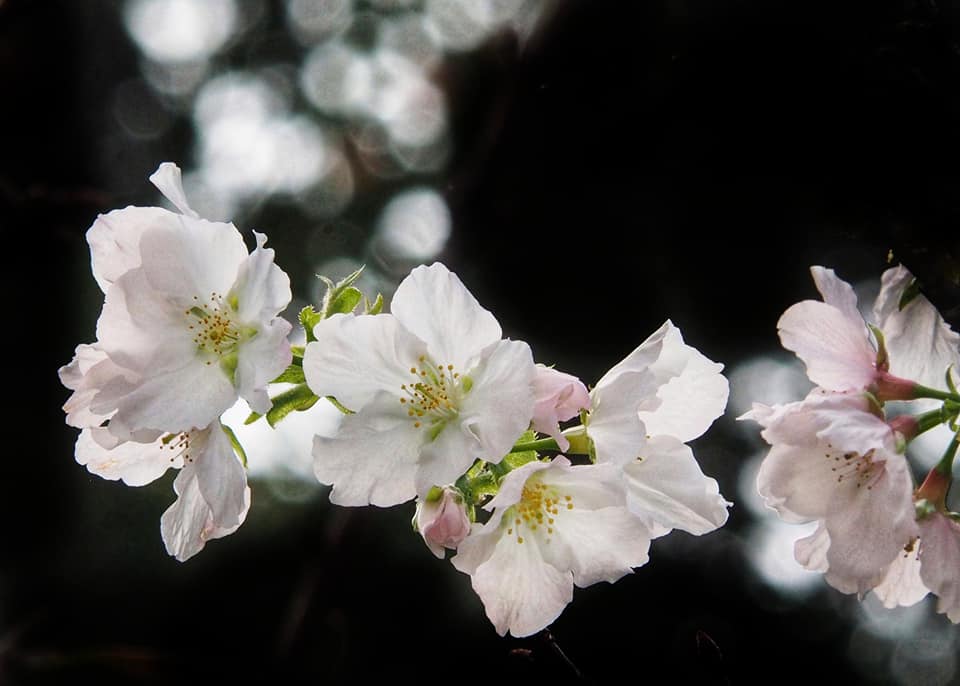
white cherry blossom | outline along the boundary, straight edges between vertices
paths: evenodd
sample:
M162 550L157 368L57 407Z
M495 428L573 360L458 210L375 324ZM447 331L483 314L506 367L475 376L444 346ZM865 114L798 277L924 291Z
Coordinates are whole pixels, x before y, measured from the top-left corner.
M617 465L626 481L629 507L657 537L677 528L698 535L712 531L726 523L730 504L720 495L717 481L703 474L690 448L685 442L700 436L724 410L728 395L728 383L721 373L722 365L712 362L692 347L685 344L679 330L669 321L603 376L592 391L586 431L592 443L597 463Z
M557 618L572 598L573 586L584 587L603 581L613 582L647 562L651 534L643 522L627 509L627 498L618 469L612 465L573 465L560 455L551 462L533 461L507 474L497 495L484 507L493 512L486 524L475 523L469 536L460 545L452 563L459 570L471 576L471 584L483 602L488 617L500 635L527 636L544 628Z
M842 592L863 594L882 582L891 564L920 535L914 515L912 475L902 451L904 440L887 422L872 412L869 399L861 393L831 393L816 388L802 401L771 407L758 404L742 418L758 421L764 428L761 435L772 446L758 473L758 490L766 503L788 522L819 521L818 529L810 536L797 542L796 559L808 569L824 572L827 582Z
M535 367L527 343L501 339L501 328L492 314L480 305L460 280L441 263L415 268L400 284L391 303L391 315L335 315L318 323L313 330L317 340L306 345L303 366L308 386L319 396L331 395L355 413L345 417L336 436L314 438L315 473L322 483L332 484L331 501L342 505L394 505L427 493L433 485L452 483L477 459L498 463L528 427L533 413L533 382Z
M119 440L104 427L87 428L82 431L76 446L76 457L90 472L111 480L119 479L131 486L141 486L153 481L172 467L180 471L173 485L178 498L161 517L161 532L167 551L181 561L185 561L200 551L208 540L223 537L235 531L243 522L250 504L250 490L247 485L246 470L236 456L230 441L218 422L207 428L174 433L158 434L143 441Z
M106 289L105 305L98 322L96 350L110 360L115 376L88 382L70 381L80 388L98 387L87 407L92 414L110 418L110 431L122 439L137 429L176 432L209 425L242 396L256 412L264 413L271 407L265 386L292 361L287 336L292 326L278 315L291 300L288 276L274 263L274 251L265 247L266 237L255 232L257 247L250 254L233 224L206 222L190 211L179 184L179 169L163 165L153 178L184 214L159 210L149 213L150 221L140 221L145 215L123 209L107 223L102 216L90 231L95 276ZM87 401L85 392L75 402Z

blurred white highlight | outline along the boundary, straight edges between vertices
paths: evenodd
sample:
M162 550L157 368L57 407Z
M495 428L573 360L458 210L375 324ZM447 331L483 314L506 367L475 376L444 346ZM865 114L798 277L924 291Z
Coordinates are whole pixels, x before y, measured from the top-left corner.
M124 8L124 21L129 34L148 58L160 62L186 62L207 59L218 51L232 35L236 26L237 14L235 0L129 0Z

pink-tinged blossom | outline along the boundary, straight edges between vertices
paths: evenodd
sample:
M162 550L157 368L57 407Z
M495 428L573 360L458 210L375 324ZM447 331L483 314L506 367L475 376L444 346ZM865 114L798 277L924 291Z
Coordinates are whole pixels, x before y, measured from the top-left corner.
M507 474L497 495L484 507L494 512L485 524L475 523L469 536L461 543L452 562L457 569L471 576L472 586L481 599L487 615L500 635L528 636L551 624L571 600L574 586L584 587L603 581L611 583L647 562L651 534L641 520L627 510L627 498L618 469L612 465L591 465L573 466L561 455L550 462L533 461Z
M721 373L722 365L711 361L694 348L684 343L681 332L668 321L663 326L603 376L592 391L586 429L598 464L610 464L620 468L627 487L627 505L657 537L677 528L699 536L714 530L726 522L729 504L720 494L717 482L703 474L690 447L685 442L700 436L725 409L729 385Z
M416 528L433 554L440 559L444 559L444 548L456 549L470 532L471 523L462 494L454 488L448 486L443 488L437 498L422 498L418 500L415 520Z
M938 511L920 519L919 523L920 531L920 576L923 582L938 598L937 611L946 615L951 622L960 624L960 522L957 515Z
M263 413L271 407L265 388L292 360L286 337L292 326L278 315L291 300L288 276L274 264L274 250L265 248L266 236L255 234L257 246L250 254L234 225L199 219L186 203L176 166L165 162L152 179L179 208L182 214L159 209L129 208L100 217L88 233L95 276L107 294L97 328L96 354L109 359L109 365L92 366L81 360L65 369L65 383L76 391L73 405L81 405L92 415L110 418L110 431L121 439L141 430L176 432L210 425L241 396L255 411ZM68 420L90 422L89 416Z
M321 482L334 485L329 499L338 505L394 505L426 494L433 485L452 483L478 459L498 464L529 426L534 411L533 382L536 369L527 343L502 339L501 327L491 313L480 305L455 274L440 263L415 268L399 285L391 304L391 315L335 315L318 323L313 330L317 340L306 345L303 367L307 383L316 395L333 397L356 414L345 416L335 437L315 437L313 454L316 475Z
M960 363L959 337L952 331L929 301L919 294L900 309L901 298L914 277L901 265L883 273L881 289L874 306L874 323L884 336L886 355L878 354L866 322L858 310L857 299L852 287L837 276L833 270L814 265L810 272L824 301L806 300L787 308L777 324L783 346L792 351L805 363L809 378L820 387L833 391L870 390L884 400L913 398L914 382L940 389L944 387L944 372L949 365Z
M562 451L569 450L569 440L561 434L559 423L577 416L580 411L590 407L590 398L588 390L579 379L569 374L538 364L534 381L534 396L535 400L532 424L532 429L553 437Z
M119 440L104 427L87 428L82 431L76 446L76 459L92 473L110 480L122 480L130 486L140 486L151 482L171 468L181 470L173 484L177 499L161 517L161 534L168 553L183 562L200 551L207 541L225 536L235 531L245 519L250 503L250 490L247 484L246 471L235 454L231 442L218 423L204 429L194 429L174 434L159 434L141 441Z
M765 502L786 521L796 523L819 521L818 530L796 543L796 559L808 569L825 572L826 581L842 592L863 594L881 582L890 565L919 534L914 512L912 476L902 451L904 438L872 411L869 399L863 393L829 393L817 388L802 401L773 407L758 404L741 418L755 420L763 426L762 436L772 447L762 463L758 477L758 489Z

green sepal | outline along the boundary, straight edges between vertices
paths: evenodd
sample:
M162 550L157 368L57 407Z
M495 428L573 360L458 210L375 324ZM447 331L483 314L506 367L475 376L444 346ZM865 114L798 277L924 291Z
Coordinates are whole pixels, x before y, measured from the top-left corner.
M280 421L293 411L303 411L312 407L320 398L303 382L287 390L272 399L272 406L266 415L267 420L271 427L275 427Z
M248 468L248 462L246 454L238 439L232 429L228 425L220 424L221 428L225 434L226 434L230 441L234 451L242 462L244 468Z
M291 346L292 360L292 364L297 364L302 366L302 362L305 352L305 346Z
M244 425L248 425L253 423L264 416L256 412L251 412L248 416L244 421Z
M299 320L305 331L307 343L316 341L313 331L316 324L324 317L315 310L312 305L308 305L299 312Z
M898 303L898 309L902 311L913 300L920 294L920 283L914 278L906 287L903 292Z
M342 413L346 415L350 415L356 413L352 410L351 410L343 405L333 396L327 395L329 396L325 396L326 400L328 401L337 409Z
M270 383L286 383L301 384L305 383L305 376L302 364L298 364L294 362L276 378Z
M372 304L371 302L365 298L365 307L364 305L365 314L372 315L376 315L382 312L384 301L382 294L378 293Z

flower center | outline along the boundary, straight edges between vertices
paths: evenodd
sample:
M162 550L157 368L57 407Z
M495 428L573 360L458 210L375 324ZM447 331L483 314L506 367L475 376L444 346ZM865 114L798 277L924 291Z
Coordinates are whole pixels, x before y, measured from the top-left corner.
M191 434L188 432L172 433L164 435L161 440L160 451L167 450L171 451L169 458L169 462L175 462L178 458L182 459L183 464L192 462L192 458L190 454L191 440Z
M507 523L507 536L516 536L516 543L521 544L525 542L524 534L542 537L546 543L550 543L557 520L563 512L575 509L572 495L562 493L556 488L543 483L536 474L528 479L523 488L520 501L514 505L504 518Z
M194 296L195 305L184 311L188 321L188 330L193 334L193 341L199 350L219 360L233 352L237 346L241 336L240 328L234 320L235 310L229 302L225 302L222 295L212 292L208 302L202 304L198 296ZM214 361L210 359L205 362L209 365Z
M422 354L418 360L418 365L410 367L409 372L415 378L413 382L401 385L401 395L399 402L407 408L407 414L413 421L415 428L427 427L432 441L437 436L447 423L458 416L460 402L473 385L470 377L461 375L452 364L438 365Z
M840 452L832 449L828 443L827 450L824 454L826 459L832 462L831 471L835 473L837 484L846 481L853 481L857 489L864 487L870 491L873 485L883 472L884 465L882 460L874 461L875 450L871 449L863 454L855 452Z

